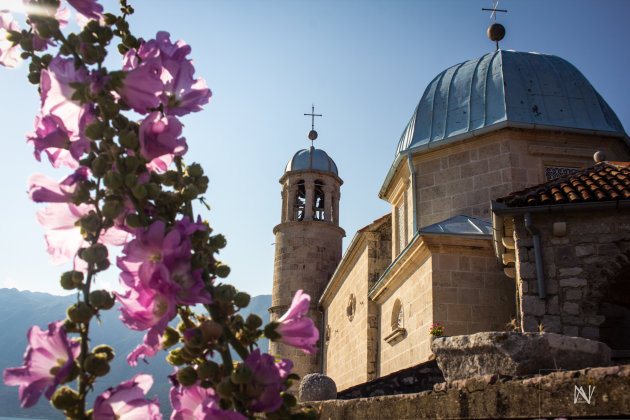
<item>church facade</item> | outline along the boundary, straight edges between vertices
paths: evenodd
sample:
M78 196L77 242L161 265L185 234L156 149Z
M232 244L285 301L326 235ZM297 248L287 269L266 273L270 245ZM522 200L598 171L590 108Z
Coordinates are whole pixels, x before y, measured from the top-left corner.
M297 373L321 372L331 377L341 390L431 359L429 328L435 323L442 325L447 336L506 329L507 323L522 331L544 330L598 339L617 335L630 325L630 301L609 297L628 287L628 278L623 276L630 247L630 224L626 221L630 195L630 182L623 162L630 161L630 145L627 134L611 108L574 66L557 56L499 50L442 71L427 87L395 149L394 161L377 196L391 204L392 212L360 229L341 258L342 229L338 225L340 179L335 165L325 152L312 148L294 155L281 179L283 186L282 223L277 226L272 319L282 313L296 289L305 289L312 297L312 318L321 328L320 351ZM561 198L551 218L542 209L527 211L541 203L507 199L557 187L576 171L592 166L595 153L618 162L608 183L619 192L616 196L600 185L603 197L582 195L583 201L615 202L565 216ZM570 236L580 230L575 227L600 216L602 229L570 248ZM585 267L608 259L614 260L616 269L603 277ZM569 236L552 236L557 223L571 219ZM629 343L605 339L620 352L630 349ZM540 293L539 272L547 272L546 293ZM288 349L275 348L270 351L291 356ZM530 212L536 213L534 223L523 221ZM579 303L585 298L593 299L590 303Z

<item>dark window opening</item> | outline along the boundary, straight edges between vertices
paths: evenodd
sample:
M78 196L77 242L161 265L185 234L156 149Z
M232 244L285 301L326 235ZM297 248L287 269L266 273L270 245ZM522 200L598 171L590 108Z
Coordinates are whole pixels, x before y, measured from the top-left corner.
M617 276L612 279L606 294L602 299L599 306L599 313L605 317L604 321L600 326L600 340L609 346L613 352L612 356L619 359L630 360L630 265L622 268Z
M315 181L314 191L313 212L313 216L314 220L325 220L325 194L323 190L324 183L320 179Z
M296 220L301 221L304 219L306 196L304 181L300 180L297 184L298 187L296 196L296 200L294 205L294 209L296 216Z

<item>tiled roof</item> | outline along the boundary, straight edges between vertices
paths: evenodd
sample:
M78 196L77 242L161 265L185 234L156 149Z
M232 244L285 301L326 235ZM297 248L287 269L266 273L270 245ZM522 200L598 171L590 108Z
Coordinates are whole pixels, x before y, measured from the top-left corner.
M495 201L503 203L508 207L517 207L589 202L597 202L630 199L630 162L615 162L609 161L599 163L589 168L577 170L566 175L526 189L512 193L506 196L499 198Z

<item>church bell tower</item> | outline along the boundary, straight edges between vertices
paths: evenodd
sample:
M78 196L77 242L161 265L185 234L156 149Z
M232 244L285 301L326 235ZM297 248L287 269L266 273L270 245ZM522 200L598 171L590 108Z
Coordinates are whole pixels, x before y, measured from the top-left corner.
M342 257L342 239L346 233L339 226L339 209L340 187L343 182L338 176L337 168L334 162L325 151L312 147L300 150L290 159L282 176L279 181L282 186L282 202L281 221L273 230L275 237L275 252L272 305L269 309L271 321L281 317L289 307L296 291L301 289L312 297L308 314L320 331L320 344L323 336L322 325L323 317L317 308L319 299ZM294 363L294 372L302 377L306 374L320 372L320 352L310 355L292 347L276 342L270 342L269 354L290 358ZM317 137L317 133L313 128L309 133L309 139L313 142Z

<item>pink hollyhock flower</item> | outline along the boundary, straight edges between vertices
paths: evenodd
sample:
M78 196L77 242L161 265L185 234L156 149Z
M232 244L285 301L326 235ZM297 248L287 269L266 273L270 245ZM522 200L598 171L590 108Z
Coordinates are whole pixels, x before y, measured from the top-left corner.
M123 61L123 69L128 71L125 76L124 81L124 86L116 91L126 103L137 112L144 114L150 112L149 109L157 108L160 104L159 96L163 91L164 85L160 78L162 71L162 66L160 61L157 57L157 50L153 55L145 54L139 58L140 52L134 49L130 49L124 56Z
M275 331L282 336L278 341L300 349L309 354L314 354L318 349L313 346L317 343L319 336L319 332L311 319L305 316L308 311L310 303L310 296L299 289L294 296L290 307L286 313L277 321L279 324Z
M176 306L177 293L182 289L175 283L169 280L166 268L162 265L145 264L140 267L137 279L130 278L130 274L125 272L121 273L121 282L128 287L124 295L117 293L117 299L122 305L120 318L126 327L136 330L148 330L143 340L143 344L139 346L127 356L127 362L132 366L136 365L138 357L152 357L159 352L162 335L169 321L175 317L177 311Z
M20 49L19 45L15 45L10 41L6 39L9 34L9 31L21 32L19 26L8 10L0 10L0 65L12 68L16 67L22 60L20 56Z
M86 180L89 173L89 169L85 167L81 167L72 174L59 182L53 180L45 175L39 174L33 174L28 178L27 183L29 187L29 198L33 201L38 203L47 202L70 202L78 187L77 183Z
M246 417L241 414L232 411L222 410L219 406L218 402L220 398L212 388L204 388L200 386L198 381L194 386L184 387L175 381L175 385L170 389L170 400L173 411L170 418L172 420L195 420L199 419L220 420L246 420Z
M256 395L252 399L251 403L254 410L260 412L265 411L272 412L278 409L282 404L282 398L279 393L287 388L281 383L288 377L293 366L292 360L286 359L276 362L274 357L266 353L261 355L260 350L256 349L245 359L245 364L251 369L253 376L253 380L248 386L248 395Z
M182 132L182 125L175 117L169 116L163 116L158 112L152 112L141 123L139 129L140 152L142 156L150 162L146 165L150 170L159 171L165 171L167 170L175 155L180 156L186 153L187 149L185 138L179 137Z
M159 48L163 70L161 74L161 79L164 84L164 92L161 96L162 102L166 108L166 114L171 115L182 116L191 112L201 111L203 105L209 102L212 93L207 87L205 80L200 78L194 79L193 75L195 71L192 60L185 59L192 49L181 39L174 44L170 40L170 36L168 32L161 31L156 34L156 39L150 41L146 44L147 48Z
M77 22L80 27L84 27L90 19L93 19L99 21L103 18L103 5L98 4L97 0L66 0L78 13L77 18Z
M48 331L43 331L37 326L31 327L27 334L29 343L24 356L24 365L21 367L5 369L3 375L4 383L9 386L19 386L19 397L22 407L31 407L37 402L42 393L45 393L45 397L50 399L58 385L70 374L73 365L80 352L80 344L68 339L62 320L48 324Z
M23 0L23 2L27 15L31 15L39 17L45 17L57 19L60 28L67 26L70 15L70 10L66 7L62 7L64 2L60 2L58 7L56 8L50 5L35 4L34 0ZM30 25L33 31L33 46L35 50L42 51L55 44L52 40L47 39L43 39L37 34L36 25L33 20Z
M114 388L109 389L95 399L92 418L95 420L112 420L116 419L125 420L133 420L137 419L148 420L161 420L162 416L159 410L159 404L156 397L153 401L144 398L154 382L151 375L145 374L138 374L133 379L124 382Z
M75 69L74 59L64 59L58 56L52 59L47 69L42 71L40 83L41 93L41 116L55 116L61 121L71 142L77 141L84 138L83 131L86 125L93 120L93 110L91 104L82 104L72 99L74 90L69 83L88 81L88 71L83 68Z
M87 214L93 209L93 206L84 204L76 205L69 203L54 202L37 212L37 220L43 227L47 229L45 235L47 246L47 252L52 256L51 263L57 265L65 263L74 257L79 249L85 244L84 240L80 232L80 228L75 225L78 219ZM99 242L106 244L117 246L123 245L126 241L127 236L127 232L113 226L99 235Z
M62 166L66 166L75 169L79 166L78 161L80 156L89 149L89 140L85 138L70 142L69 134L61 120L57 117L50 115L36 117L35 122L35 131L31 133L27 134L27 143L34 145L34 155L37 160L41 162L41 153L44 152L48 155L48 159L55 168Z
M192 271L190 264L191 256L191 246L189 236L198 230L203 230L207 228L200 222L194 223L190 222L188 216L176 222L175 227L166 234L166 225L161 221L156 221L147 228L136 230L136 238L129 242L123 250L124 256L118 259L117 266L123 270L121 281L132 289L138 281L139 268L143 267L147 270L156 269L157 265L163 265L168 273L168 278L180 288L177 294L177 303L193 305L200 303L212 303L211 295L205 288L205 284L201 276L202 270Z

